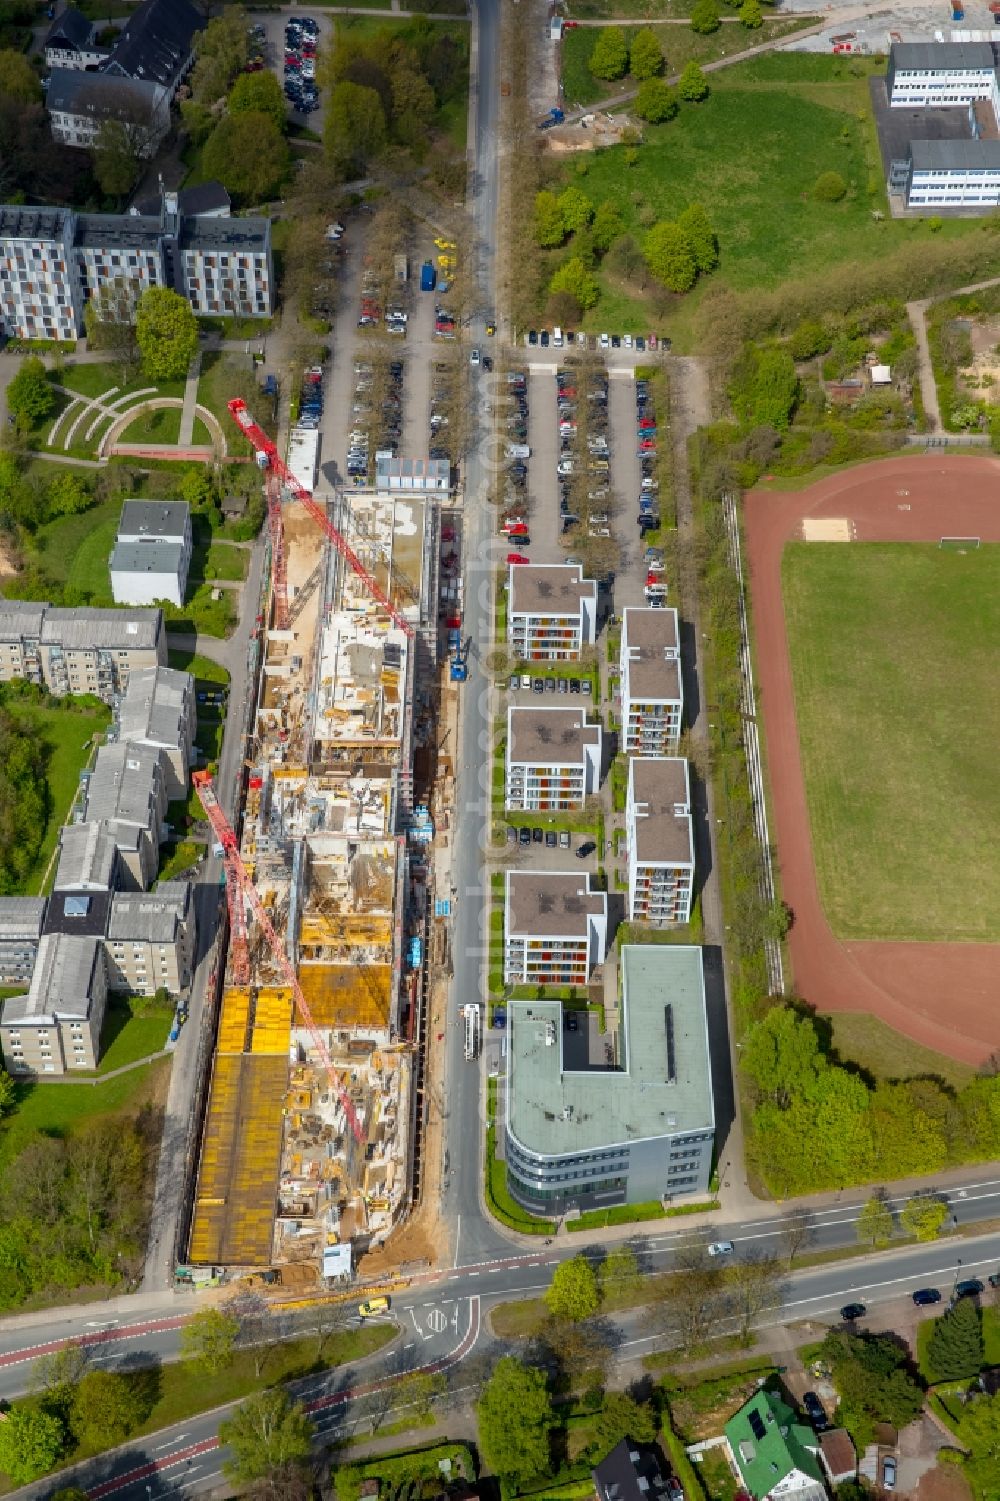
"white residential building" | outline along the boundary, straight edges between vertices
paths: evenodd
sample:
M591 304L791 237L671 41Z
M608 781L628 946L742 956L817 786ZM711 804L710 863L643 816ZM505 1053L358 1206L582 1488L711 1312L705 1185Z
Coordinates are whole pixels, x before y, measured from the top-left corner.
M895 43L891 46L885 86L891 108L951 108L968 105L979 100L997 99L997 61L992 44L985 42L941 42Z
M683 713L683 692L680 658L678 616L675 608L627 608L623 611L620 644L620 674L622 749L628 754L667 755L676 750Z
M97 23L84 16L80 11L70 6L65 9L54 21L46 37L44 50L45 64L48 69L63 68L81 70L98 69L108 58L108 49L98 46L95 39L98 29Z
M59 932L42 936L28 994L6 999L0 1024L0 1038L6 1067L12 1074L59 1074L75 1068L93 1069L98 1062L101 1026L106 1006L107 984L102 941L98 937Z
M94 147L103 125L112 122L123 127L129 146L136 157L148 160L156 153L170 129L170 93L163 85L147 80L136 80L57 66L50 75L46 101L53 138L60 143L77 148Z
M626 844L628 856L629 916L631 921L659 926L690 921L694 874L694 848L690 801L689 770L686 759L636 756L629 759L626 813Z
M546 872L507 870L505 880L504 984L558 985L587 986L595 968L603 963L607 945L607 895L591 889L589 872Z
M71 210L51 207L30 208L8 205L0 206L0 332L25 339L75 340L82 328L84 298L80 270L74 251L77 217Z
M580 565L547 565L513 564L509 566L507 634L512 654L521 662L579 660L582 647L596 642L598 586L596 580L585 579Z
M113 597L118 604L150 605L165 599L179 607L184 601L192 550L192 528L189 505L182 502L158 502L126 500L123 505L115 546L109 563Z
M585 709L512 707L508 708L506 760L505 807L512 811L571 811L580 809L587 797L597 792L601 777L602 733L600 723L587 723Z

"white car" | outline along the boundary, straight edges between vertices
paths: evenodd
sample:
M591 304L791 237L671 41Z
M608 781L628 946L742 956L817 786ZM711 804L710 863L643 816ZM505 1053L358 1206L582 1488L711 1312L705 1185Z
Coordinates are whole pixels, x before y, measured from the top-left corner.
M734 1250L734 1245L732 1241L727 1240L710 1243L708 1247L708 1256L717 1257L732 1254Z
M470 365L474 367L479 367L481 360L481 356L478 348L474 348L470 354Z
M573 475L574 471L574 466L572 458L566 458L559 461L557 468L557 474L563 476Z
M606 333L602 333L599 340L600 348L605 349L610 348L610 336Z
M633 337L626 333L623 337L623 344L626 349L633 349Z

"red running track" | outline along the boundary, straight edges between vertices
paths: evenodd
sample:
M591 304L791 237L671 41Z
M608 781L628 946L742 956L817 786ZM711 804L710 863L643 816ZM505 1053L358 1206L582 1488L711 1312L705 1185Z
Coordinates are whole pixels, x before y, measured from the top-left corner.
M795 914L789 941L796 993L821 1012L870 1013L917 1042L970 1065L980 1065L1000 1048L1000 944L843 942L834 936L823 911L816 881L781 591L781 557L786 542L802 535L803 517L850 520L857 541L937 542L941 536L977 536L990 543L1000 541L1000 460L927 454L868 464L834 475L801 492L753 492L746 497L745 519L759 688L783 895Z

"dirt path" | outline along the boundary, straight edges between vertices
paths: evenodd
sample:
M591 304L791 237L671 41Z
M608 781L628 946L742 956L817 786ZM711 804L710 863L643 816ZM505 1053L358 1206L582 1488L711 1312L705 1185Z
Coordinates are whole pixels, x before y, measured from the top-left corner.
M747 497L745 515L760 690L783 895L795 914L789 940L796 992L821 1012L851 1011L872 1014L915 1041L976 1067L997 1050L996 977L1000 970L1000 944L843 942L835 937L823 912L813 863L807 799L796 724L790 659L782 601L780 567L785 542L801 534L802 518L844 518L853 523L855 538L862 541L937 541L945 531L1000 542L1000 511L996 504L1000 465L995 459L933 455L893 459L846 470L800 493L753 492ZM907 497L904 510L895 497L901 489Z
M919 361L919 377L922 401L928 429L933 435L940 435L943 431L927 332L926 315L931 299L907 302L906 309L916 339Z

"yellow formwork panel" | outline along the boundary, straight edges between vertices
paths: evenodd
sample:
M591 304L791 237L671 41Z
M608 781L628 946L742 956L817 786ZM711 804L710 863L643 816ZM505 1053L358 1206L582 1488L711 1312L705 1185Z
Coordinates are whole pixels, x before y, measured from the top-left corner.
M229 987L223 993L217 1044L218 1053L242 1053L245 1047L247 1024L251 1000L250 989L243 987Z
M287 1057L220 1055L216 1057L199 1170L188 1258L195 1264L260 1265L270 1261L283 1125L283 1104L288 1082Z
M266 987L260 989L257 994L250 1052L254 1054L273 1054L287 1057L289 1052L293 1000L291 989L287 987Z
M393 973L388 965L326 965L309 963L301 965L298 974L299 984L317 1026L385 1027L388 1023Z
M328 915L307 911L302 917L300 931L300 943L304 946L361 945L390 947L392 938L392 918L387 915L373 915L362 913L332 914Z

